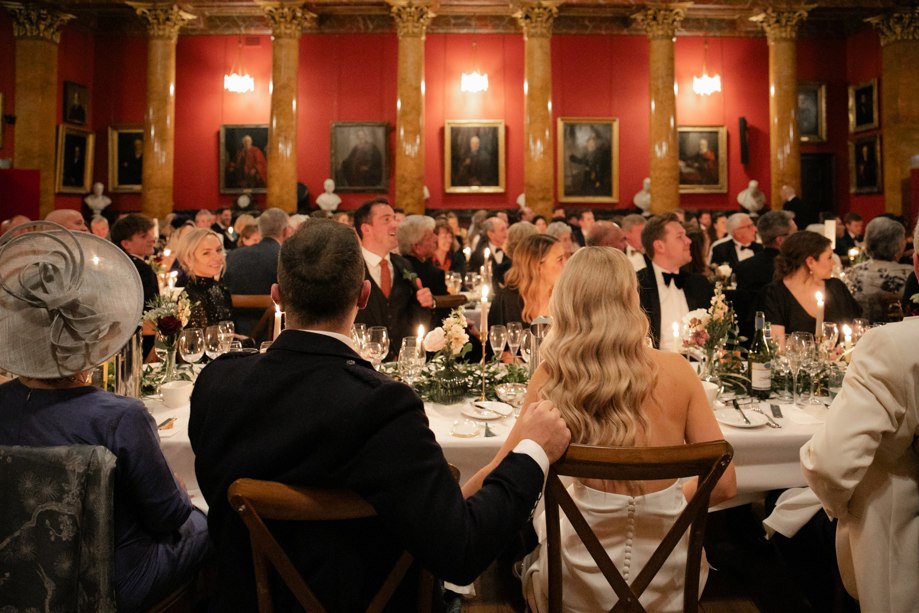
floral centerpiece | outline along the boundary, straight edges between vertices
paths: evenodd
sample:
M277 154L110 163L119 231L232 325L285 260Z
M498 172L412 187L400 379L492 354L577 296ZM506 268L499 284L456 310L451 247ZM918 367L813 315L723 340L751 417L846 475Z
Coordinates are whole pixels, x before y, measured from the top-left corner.
M716 284L710 307L706 309L695 309L682 318L682 346L688 353L697 352L703 360L699 376L704 380L718 380L725 377L742 379L742 366L740 361L736 322L734 310L723 294L721 282Z
M723 286L731 285L731 279L733 272L731 266L725 263L725 264L718 265L713 267L714 271L715 280Z
M456 362L467 354L472 348L467 331L467 320L460 309L454 309L442 322L442 326L434 328L424 337L423 344L424 351L436 353L430 362L438 367L439 373L429 392L431 399L436 402L447 404L457 402L465 395L466 389L463 375L456 367Z
M157 336L156 343L166 354L161 372L162 372L162 384L175 378L176 352L180 334L188 322L192 306L185 290L177 295L159 295L150 300L147 304L148 309L144 313L143 320L151 323L155 330Z

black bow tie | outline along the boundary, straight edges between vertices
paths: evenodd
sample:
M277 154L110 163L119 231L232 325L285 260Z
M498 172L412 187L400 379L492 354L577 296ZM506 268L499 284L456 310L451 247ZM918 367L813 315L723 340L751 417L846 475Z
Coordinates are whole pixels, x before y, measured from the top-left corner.
M738 245L738 249L742 251L744 250L748 250L753 251L752 246L746 245Z
M665 285L669 287L671 283L675 284L676 288L681 290L683 287L683 276L679 273L672 273L662 272L663 280Z

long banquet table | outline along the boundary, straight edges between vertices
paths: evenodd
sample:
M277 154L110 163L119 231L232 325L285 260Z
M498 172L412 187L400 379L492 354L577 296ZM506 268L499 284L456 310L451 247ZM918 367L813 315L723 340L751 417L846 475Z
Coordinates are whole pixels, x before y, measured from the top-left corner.
M738 488L737 497L725 506L733 506L754 500L767 490L804 486L805 482L800 468L798 450L813 434L826 409L818 407L802 411L788 405L782 405L784 417L776 420L783 426L780 430L766 427L744 429L726 425L721 426L725 439L734 446ZM464 480L488 463L503 443L515 420L513 416L488 422L493 437L483 436L481 427L479 435L469 438L460 438L452 435L455 424L464 422L463 409L471 400L452 405L425 404L425 410L432 430L441 446L448 461L458 467ZM163 452L172 469L184 480L194 503L206 511L208 507L200 492L194 470L194 454L191 448L187 429L190 409L188 405L173 409L168 408L158 398L145 398L144 402L158 424L171 417L177 418L171 429L160 431Z

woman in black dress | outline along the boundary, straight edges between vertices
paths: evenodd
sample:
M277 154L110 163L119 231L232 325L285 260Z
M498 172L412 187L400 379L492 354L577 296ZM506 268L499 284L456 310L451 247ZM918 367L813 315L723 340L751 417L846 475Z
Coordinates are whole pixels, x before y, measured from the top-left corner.
M225 269L225 255L222 238L215 232L209 229L195 228L184 235L177 246L177 259L189 277L185 289L193 305L188 325L189 328L205 328L210 325L215 325L222 321L231 319L231 299L229 290L218 281Z
M488 325L505 325L510 322L521 322L528 324L541 315L548 315L548 303L553 288L567 260L562 244L557 239L545 234L534 234L523 239L515 249L511 266L505 275L505 285L497 290L494 301L489 312Z
M861 309L843 282L831 277L834 265L830 240L819 234L807 231L800 231L787 238L781 245L780 254L776 259L774 281L766 287L764 303L766 319L772 323L773 334L780 346L784 346L784 335L798 331L815 333L817 307L816 292L822 292L825 303L824 322L849 323L861 315Z

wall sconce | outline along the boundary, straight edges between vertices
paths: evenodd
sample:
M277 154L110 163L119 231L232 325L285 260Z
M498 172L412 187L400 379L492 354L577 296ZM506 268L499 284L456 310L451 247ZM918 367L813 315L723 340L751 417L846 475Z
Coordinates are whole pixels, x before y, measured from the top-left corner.
M473 73L461 73L461 92L476 93L487 91L489 86L488 77L487 73L480 73L478 69L477 58L477 46L474 37L473 44ZM475 38L475 29L472 34Z
M224 75L224 89L233 93L245 93L254 91L254 80L251 75L244 70L242 62L242 49L243 45L242 38L238 37L238 42L236 59L231 68L230 73Z
M701 96L709 96L714 93L722 91L721 78L719 74L711 76L707 74L706 64L707 60L707 54L708 44L706 35L704 43L703 68L701 76L694 76L692 87L694 93Z

